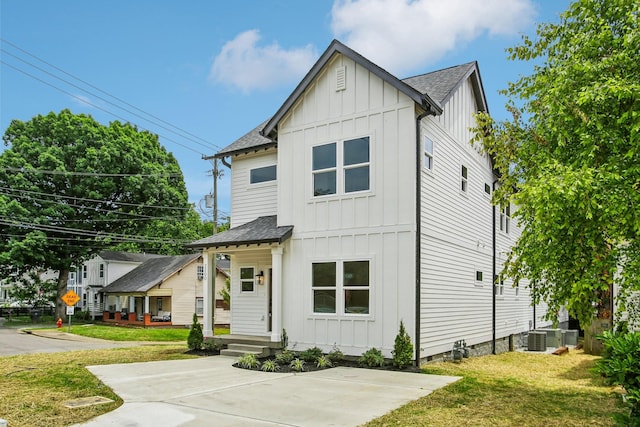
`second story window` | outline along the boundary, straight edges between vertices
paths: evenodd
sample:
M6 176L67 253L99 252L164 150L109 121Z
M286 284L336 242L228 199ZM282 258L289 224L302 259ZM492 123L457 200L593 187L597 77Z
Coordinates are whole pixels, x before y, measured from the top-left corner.
M429 170L433 170L433 148L434 144L432 140L428 137L425 136L424 143L424 167Z
M501 209L500 218L500 230L508 234L510 231L510 206L508 203L507 205L502 207Z
M100 264L99 267L99 278L104 278L104 264Z
M361 138L326 144L313 147L312 152L313 196L321 196L370 190L370 150L369 137Z
M250 183L255 184L264 182L275 181L277 176L277 172L276 165L272 165L270 166L263 167L252 169L250 171Z
M461 191L465 193L467 192L468 184L468 170L466 166L462 165L461 168Z

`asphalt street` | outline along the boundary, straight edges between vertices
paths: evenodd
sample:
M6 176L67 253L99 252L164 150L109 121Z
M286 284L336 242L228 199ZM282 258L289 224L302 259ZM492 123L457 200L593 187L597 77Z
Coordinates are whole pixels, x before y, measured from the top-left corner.
M54 331L56 338L51 338L44 336L27 333L18 328L10 328L5 326L0 328L0 356L5 356L36 353L48 353L78 350L103 349L111 348L128 347L139 345L138 343L124 342L116 342L75 337L62 331Z

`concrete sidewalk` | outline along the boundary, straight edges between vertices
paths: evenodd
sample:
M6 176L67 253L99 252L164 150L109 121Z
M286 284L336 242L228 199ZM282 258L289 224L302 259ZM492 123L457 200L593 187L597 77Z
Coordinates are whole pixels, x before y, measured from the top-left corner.
M459 379L456 377L342 367L300 374L259 372L233 368L236 359L220 356L186 360L93 366L87 368L124 400L124 404L110 413L98 417L82 426L206 426L358 426Z

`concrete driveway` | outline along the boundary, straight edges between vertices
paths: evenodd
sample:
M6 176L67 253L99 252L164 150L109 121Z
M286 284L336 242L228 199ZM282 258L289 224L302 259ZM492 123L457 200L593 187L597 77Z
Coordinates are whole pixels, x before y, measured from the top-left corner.
M232 367L235 359L222 356L215 356L188 360L93 366L87 368L124 399L124 404L116 410L98 417L82 426L241 426L358 426L459 379L454 377L352 368L337 368L300 374L268 373L244 370Z

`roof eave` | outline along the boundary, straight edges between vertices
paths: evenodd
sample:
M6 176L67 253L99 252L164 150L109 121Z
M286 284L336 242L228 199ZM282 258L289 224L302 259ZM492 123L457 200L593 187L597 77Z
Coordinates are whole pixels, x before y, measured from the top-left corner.
M236 156L242 154L244 154L266 150L273 147L277 147L277 142L271 142L267 143L250 147L229 151L223 152L219 152L214 155L214 158L220 159L222 158Z

